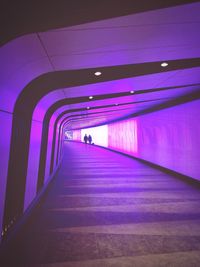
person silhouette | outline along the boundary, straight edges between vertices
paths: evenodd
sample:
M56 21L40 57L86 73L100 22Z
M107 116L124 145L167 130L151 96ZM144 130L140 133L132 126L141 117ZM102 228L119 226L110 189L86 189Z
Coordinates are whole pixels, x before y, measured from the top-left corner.
M92 142L92 136L90 134L88 137L89 144L93 143Z
M87 134L85 134L84 139L85 144L87 144L88 139Z

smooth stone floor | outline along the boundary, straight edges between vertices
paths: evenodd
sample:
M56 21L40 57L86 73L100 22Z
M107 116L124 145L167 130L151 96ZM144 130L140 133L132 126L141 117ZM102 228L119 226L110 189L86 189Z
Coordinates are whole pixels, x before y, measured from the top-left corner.
M113 152L95 146L68 142L65 145L65 153L61 168L47 195L34 215L32 219L26 226L18 237L10 243L1 266L48 267L158 267L200 267L200 189L190 185L171 176L149 167L137 161Z

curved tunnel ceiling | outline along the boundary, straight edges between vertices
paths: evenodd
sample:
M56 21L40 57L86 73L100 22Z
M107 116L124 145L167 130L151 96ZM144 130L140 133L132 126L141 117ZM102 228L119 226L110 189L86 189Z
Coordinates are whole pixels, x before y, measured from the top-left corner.
M160 73L150 75L151 66L149 64L149 74L139 80L136 73L126 77L124 66L131 62L138 65L145 62L156 61L160 64L162 60L193 59L200 57L198 46L199 39L195 32L198 27L198 11L199 3L188 1L166 1L162 3L158 1L149 2L145 1L139 1L133 5L132 1L123 1L123 6L118 0L113 8L112 2L97 4L87 0L84 5L76 1L67 5L61 1L59 7L57 4L54 10L63 10L53 15L54 2L47 8L44 3L39 6L35 3L24 7L23 11L17 12L21 5L5 6L9 10L6 22L14 9L14 15L9 23L14 22L19 15L19 21L27 21L23 27L24 34L36 32L35 36L41 48L30 47L34 50L26 51L24 60L19 64L30 64L31 69L38 69L37 65L33 67L29 62L41 57L45 57L50 67L40 69L41 75L36 74L32 75L21 70L23 77L30 77L30 84L37 82L43 76L48 75L49 86L56 87L58 93L51 100L51 104L63 98L87 96L86 92L91 94L108 93L124 91L134 88L134 90L151 88L193 84L199 82L199 69L192 69L192 75L188 65L188 72L178 68L173 72L170 64L167 72L160 67ZM86 77L82 77L77 74L78 70L82 73L88 69L92 71L99 70L104 66L116 67L116 65L121 65L117 75L119 80L115 84L113 75L105 73L100 77L93 77L90 82L85 82ZM77 71L73 78L80 81L70 89L70 84L66 84L67 90L62 83L62 76L56 77L59 71L63 71L63 76L72 78L74 69ZM36 24L34 19L35 31L29 24L31 17L27 19L27 14L37 12L42 14L46 7L45 18L39 17ZM186 90L174 90L172 98L194 90L192 86ZM28 35L20 37L23 44L29 47L33 42L34 38L27 41ZM18 31L17 37L21 35L17 29L19 25L17 24L10 30L5 31L10 33ZM78 11L88 10L80 15L80 13L70 17L66 14ZM29 100L36 100L38 91L32 88L33 96ZM42 83L35 85L46 94L49 89L44 90ZM17 54L23 57L21 51L25 46L18 46ZM34 56L26 61L27 54L32 51ZM136 94L128 100L140 100ZM13 79L13 83L20 89L20 83ZM14 63L18 62L18 57L14 54ZM20 65L16 65L16 70L18 75ZM7 52L14 49L11 45ZM128 82L123 79L130 76ZM122 104L125 99L117 101ZM163 93L159 97L167 97ZM70 73L65 74L64 69ZM182 41L187 39L187 44ZM77 24L79 26L68 27ZM183 35L182 30L186 30ZM58 90L60 85L62 89Z

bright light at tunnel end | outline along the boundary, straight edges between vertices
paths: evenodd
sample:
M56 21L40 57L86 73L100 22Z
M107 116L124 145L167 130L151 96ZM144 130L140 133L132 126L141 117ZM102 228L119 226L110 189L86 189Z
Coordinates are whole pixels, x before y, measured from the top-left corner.
M86 129L81 129L81 140L84 141L84 136L85 134L89 135L89 133L92 137L92 141L94 144L103 146L108 147L108 125L103 125L101 126L88 128Z

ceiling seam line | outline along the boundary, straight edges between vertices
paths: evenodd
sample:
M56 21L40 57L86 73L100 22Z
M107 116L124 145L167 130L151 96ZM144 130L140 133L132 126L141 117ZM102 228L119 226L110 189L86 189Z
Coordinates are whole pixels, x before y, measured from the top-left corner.
M163 23L151 23L141 24L123 25L107 27L90 27L86 28L68 29L57 29L49 31L51 32L75 32L80 31L97 30L115 29L120 29L136 27L145 27L158 26L173 25L177 25L194 24L199 24L200 22L200 21L184 21L182 22L171 22Z

